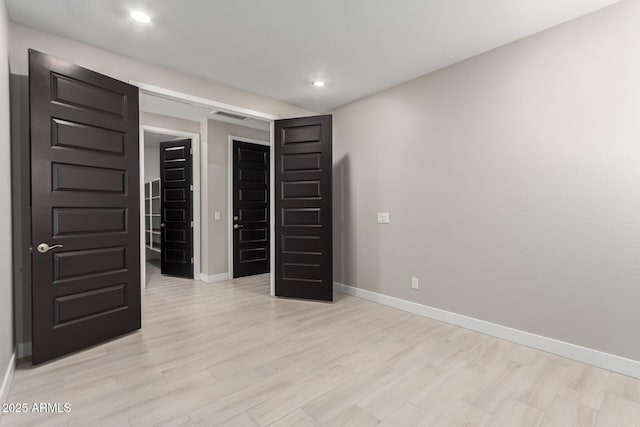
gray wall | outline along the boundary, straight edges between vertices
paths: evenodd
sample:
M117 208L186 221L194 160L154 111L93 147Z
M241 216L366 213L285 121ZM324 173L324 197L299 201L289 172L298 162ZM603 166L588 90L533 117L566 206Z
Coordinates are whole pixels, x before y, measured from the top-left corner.
M640 361L640 340L636 339L640 316L640 25L640 0L627 1L340 108L334 111L334 167L335 281L634 359ZM376 224L377 211L391 212L391 225ZM420 290L410 290L410 277L420 278Z
M4 377L15 347L14 338L13 285L13 252L12 240L11 181L11 168L10 101L9 78L8 50L8 21L4 1L0 0L0 228L3 232L0 237L0 385Z

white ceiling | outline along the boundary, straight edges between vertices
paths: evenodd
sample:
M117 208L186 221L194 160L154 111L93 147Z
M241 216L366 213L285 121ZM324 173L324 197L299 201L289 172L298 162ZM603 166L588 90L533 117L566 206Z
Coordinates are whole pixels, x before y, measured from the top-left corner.
M551 27L620 1L618 0L270 0L6 0L10 18L16 22L150 62L254 92L318 112L322 112ZM151 24L143 25L130 20L128 13L134 8L146 11L153 19ZM312 87L310 82L322 78L329 83L322 90Z

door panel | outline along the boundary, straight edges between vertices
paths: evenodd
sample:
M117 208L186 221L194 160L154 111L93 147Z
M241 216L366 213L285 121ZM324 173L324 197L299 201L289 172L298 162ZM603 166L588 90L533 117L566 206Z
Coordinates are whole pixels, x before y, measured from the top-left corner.
M160 155L161 197L160 201L161 223L161 273L171 275L188 278L194 278L193 261L192 168L191 139L160 143Z
M233 245L233 278L241 277L269 272L270 264L269 213L269 147L261 145L238 141L233 141L233 206L232 210L234 214Z
M333 301L332 246L332 117L328 115L275 121L275 147L276 235L276 263L275 294L278 296Z
M138 89L133 86L35 51L29 51L30 118L31 134L32 256L32 308L33 323L32 362L37 364L140 328L139 174L138 137ZM40 252L37 247L42 243L61 246Z
M58 119L53 119L52 128L53 133L52 142L52 146L67 147L81 149L89 151L102 152L119 155L123 155L125 145L124 134L120 132L82 124L70 122Z

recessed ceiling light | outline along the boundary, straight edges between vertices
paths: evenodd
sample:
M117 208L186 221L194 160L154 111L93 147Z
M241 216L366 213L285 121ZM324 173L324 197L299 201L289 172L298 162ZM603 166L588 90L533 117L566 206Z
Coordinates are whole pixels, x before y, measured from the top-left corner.
M313 86L318 88L323 87L327 84L326 83L325 81L315 81L311 84L313 84Z
M130 12L130 16L135 20L142 23L149 23L151 22L151 18L146 14L140 11L135 10Z

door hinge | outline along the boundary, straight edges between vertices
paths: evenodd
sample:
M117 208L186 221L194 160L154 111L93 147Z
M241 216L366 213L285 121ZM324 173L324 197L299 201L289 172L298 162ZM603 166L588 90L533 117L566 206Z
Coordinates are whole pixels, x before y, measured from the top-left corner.
M191 228L195 227L194 226L194 221L191 221Z
M194 186L192 185L190 185L190 191L194 191Z
M190 148L190 154L193 155L193 148Z
M194 259L195 258L191 257L191 264L194 264Z

